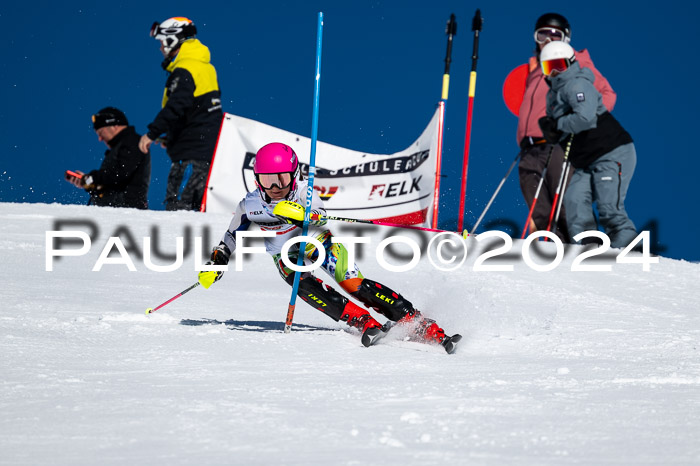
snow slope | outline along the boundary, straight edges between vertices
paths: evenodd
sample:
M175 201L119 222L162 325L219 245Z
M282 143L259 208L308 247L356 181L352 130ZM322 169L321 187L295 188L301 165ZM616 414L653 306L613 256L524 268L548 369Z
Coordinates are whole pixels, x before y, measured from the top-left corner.
M75 206L3 203L0 212L0 464L104 465L119 464L353 465L536 464L700 464L700 316L700 265L662 258L645 273L639 264L612 264L612 272L570 272L571 264L581 248L572 248L553 272L536 272L519 260L520 240L500 263L514 264L514 272L475 272L472 268L479 251L474 247L463 266L452 272L437 271L425 258L411 271L400 273L384 271L372 254L386 230L373 230L371 244L359 262L363 273L398 290L451 333L462 333L466 337L455 355L447 355L439 348L400 340L400 331L373 348L362 348L357 334L298 301L293 333L281 332L290 293L267 256L257 254L244 263L244 272L230 271L208 291L198 287L150 316L143 314L197 281L191 255L176 272L152 272L133 254L135 273L123 265L105 264L99 272L91 271L110 235L117 231L143 249L142 238L156 234L160 251L174 251L177 236L210 234L205 244L216 243L231 219L226 215L140 211ZM99 230L87 255L55 259L52 272L46 271L46 234L58 221L91 222ZM334 230L347 233L347 225L334 224Z

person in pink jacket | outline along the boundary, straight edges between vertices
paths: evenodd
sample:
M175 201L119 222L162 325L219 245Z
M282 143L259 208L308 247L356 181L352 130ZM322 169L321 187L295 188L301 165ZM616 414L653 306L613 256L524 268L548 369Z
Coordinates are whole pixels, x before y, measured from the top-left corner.
M568 20L558 13L547 13L539 17L535 25L535 55L530 58L525 91L519 111L517 134L517 141L520 147L519 175L521 190L529 208L531 206L551 149L551 158L539 196L529 226L529 231L543 230L547 228L555 194L561 175L564 162L564 151L559 144L553 146L546 142L537 121L546 114L546 96L550 88L545 81L539 61L540 51L548 42L560 40L570 43L571 30ZM617 96L607 80L594 66L588 51L584 49L576 52L576 58L582 68L589 68L595 76L594 86L601 93L604 105L609 111L613 110ZM565 213L562 206L558 224L551 227L564 243L571 242L568 233Z

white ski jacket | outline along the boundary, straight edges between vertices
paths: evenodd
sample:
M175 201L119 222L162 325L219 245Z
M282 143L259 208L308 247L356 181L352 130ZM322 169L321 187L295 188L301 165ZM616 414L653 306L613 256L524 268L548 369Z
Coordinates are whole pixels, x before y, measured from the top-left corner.
M276 236L263 239L266 250L272 256L280 253L285 242L291 238L301 235L302 228L284 221L273 214L273 210L279 201L265 202L258 188L247 194L239 203L233 218L222 239L222 241L232 254L236 249L236 232L248 230L252 224L257 224L262 231L270 231L275 232ZM296 183L296 189L291 192L285 200L295 202L305 207L306 203L308 181L304 180ZM311 206L312 214L326 215L323 202L314 191ZM319 227L325 225L326 220L315 222L310 222L310 227ZM309 236L314 236L320 232L317 228L309 228Z

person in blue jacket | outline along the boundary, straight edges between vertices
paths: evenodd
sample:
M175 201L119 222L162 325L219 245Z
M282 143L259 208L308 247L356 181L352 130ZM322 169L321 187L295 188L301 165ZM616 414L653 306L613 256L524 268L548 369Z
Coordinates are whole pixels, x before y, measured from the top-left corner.
M602 97L593 85L594 75L588 68L582 68L576 60L575 52L570 45L562 41L548 43L541 51L540 61L547 82L551 88L547 94L546 109L547 115L538 120L544 136L549 142L570 145L569 159L575 170L564 198L568 229L572 238L585 231L599 229L593 206L594 202L597 208L599 221L611 241L611 248L625 248L638 234L625 209L626 194L636 166L636 151L632 138L603 104Z

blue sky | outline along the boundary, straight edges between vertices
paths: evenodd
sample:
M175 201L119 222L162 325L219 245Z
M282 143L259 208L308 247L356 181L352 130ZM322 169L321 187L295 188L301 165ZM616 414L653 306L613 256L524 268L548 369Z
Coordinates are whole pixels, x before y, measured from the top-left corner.
M619 96L614 114L634 138L638 156L637 169L628 194L627 209L638 228L649 227L664 256L700 261L696 176L700 169L696 138L700 100L693 84L699 72L695 52L700 34L696 22L700 7L692 3L664 2L663 7L641 7L638 2L586 2L585 9L570 2L518 2L511 0L479 5L462 1L325 1L273 2L167 2L166 6L85 2L15 3L0 6L0 18L5 26L0 67L0 152L0 201L84 203L87 197L61 179L65 169L89 170L98 167L105 149L92 132L90 115L107 104L122 108L140 133L158 112L165 78L157 42L148 36L151 22L184 15L196 22L200 40L210 48L219 76L224 110L310 137L317 12L325 12L320 107L319 140L365 152L389 153L405 149L424 129L440 97L446 43L445 24L451 13L457 16L458 32L454 42L450 92L447 104L440 228L456 229L472 45L471 18L479 7L485 23L481 38L468 179L465 224L470 227L479 215L518 151L515 139L516 119L506 108L500 92L508 71L527 60L533 48L532 29L538 15L553 10L566 16L572 24L574 49L587 48L598 69L606 76ZM519 234L528 212L514 172L481 225L504 230L511 223ZM161 209L169 162L164 150L153 149L153 179L149 198L152 208Z

